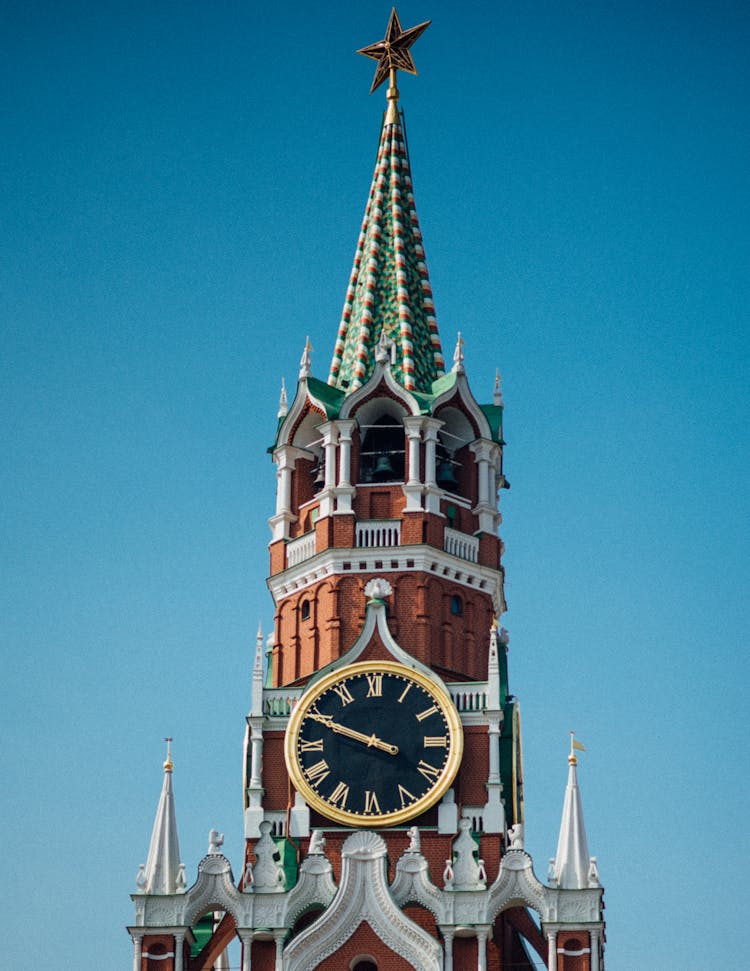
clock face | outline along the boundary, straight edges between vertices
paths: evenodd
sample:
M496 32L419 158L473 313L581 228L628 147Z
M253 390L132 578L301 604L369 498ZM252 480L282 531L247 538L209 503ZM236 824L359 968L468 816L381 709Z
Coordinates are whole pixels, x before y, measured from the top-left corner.
M285 741L285 754L288 771L295 786L310 806L334 821L348 825L392 825L410 820L437 802L452 784L460 762L463 743L460 720L450 697L427 676L395 662L359 662L330 673L305 692L292 713Z

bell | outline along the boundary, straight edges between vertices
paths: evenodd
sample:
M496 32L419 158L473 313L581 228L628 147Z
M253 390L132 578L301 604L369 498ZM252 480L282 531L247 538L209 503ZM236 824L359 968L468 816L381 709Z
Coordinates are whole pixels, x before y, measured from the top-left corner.
M325 481L324 464L322 462L312 469L313 479L313 489L315 493L321 490Z
M386 482L395 478L395 473L391 463L390 456L388 453L382 453L377 456L372 478L376 482Z
M447 490L452 491L458 486L458 482L455 476L454 467L452 462L449 458L443 458L440 462L437 469L436 479L438 486Z

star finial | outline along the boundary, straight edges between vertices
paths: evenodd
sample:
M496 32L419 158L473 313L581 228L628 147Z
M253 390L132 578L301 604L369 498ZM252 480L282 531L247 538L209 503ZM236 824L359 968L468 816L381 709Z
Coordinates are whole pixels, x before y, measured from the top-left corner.
M370 92L374 92L386 78L390 76L390 85L388 96L390 101L397 100L398 96L396 85L396 71L401 70L416 75L417 71L414 61L409 49L432 22L428 21L403 31L395 6L391 13L385 37L382 41L376 42L356 52L376 60L378 64Z

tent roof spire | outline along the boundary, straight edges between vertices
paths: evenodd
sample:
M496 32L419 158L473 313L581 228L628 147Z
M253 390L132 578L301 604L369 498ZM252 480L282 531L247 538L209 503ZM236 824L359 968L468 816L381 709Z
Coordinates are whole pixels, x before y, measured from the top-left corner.
M172 775L174 766L171 755L171 737L166 737L167 755L163 765L164 771L163 785L154 823L148 857L143 876L143 892L154 894L172 894L178 892L183 878L180 872L180 855L172 786Z
M585 751L583 745L575 739L575 733L571 732L571 749L568 757L569 771L556 856L554 862L554 876L558 887L565 889L580 889L589 886L589 880L591 861L589 854L580 793L577 780L577 758L574 750Z
M374 370L376 349L382 332L395 344L394 376L407 390L431 392L432 382L444 374L444 362L412 187L410 166L402 118L398 105L397 70L417 74L409 48L426 29L430 21L403 31L394 7L384 39L358 51L378 61L372 92L389 77L386 115L380 139L375 171L359 238L328 379L328 383L348 393L365 383Z

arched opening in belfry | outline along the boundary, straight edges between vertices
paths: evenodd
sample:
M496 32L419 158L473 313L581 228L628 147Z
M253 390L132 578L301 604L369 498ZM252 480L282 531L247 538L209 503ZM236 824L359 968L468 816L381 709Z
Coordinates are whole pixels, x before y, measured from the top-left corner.
M454 407L449 406L440 410L437 416L444 423L438 432L438 442L436 450L436 466L435 475L438 486L448 492L460 495L465 494L469 480L465 466L468 460L466 446L476 438L475 430L465 414Z
M399 482L404 481L405 459L405 445L403 424L395 416L383 415L372 423L362 428L363 434L360 458L360 469L359 480L363 483L376 483Z

